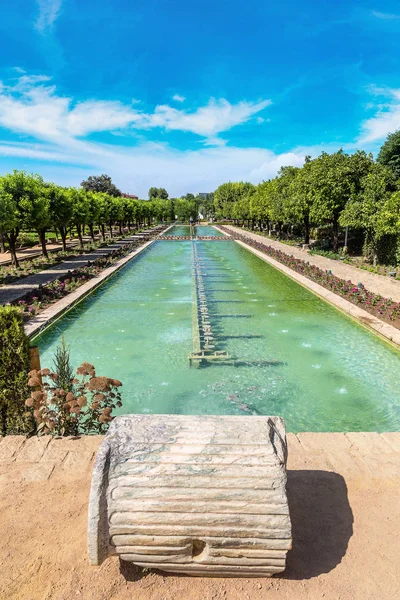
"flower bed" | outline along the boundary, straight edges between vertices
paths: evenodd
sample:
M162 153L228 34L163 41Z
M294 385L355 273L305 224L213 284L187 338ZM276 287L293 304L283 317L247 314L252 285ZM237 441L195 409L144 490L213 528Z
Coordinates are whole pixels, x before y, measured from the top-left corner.
M235 233L232 237L245 243L253 247L295 271L326 288L356 305L361 307L376 317L400 329L400 303L395 302L389 298L385 298L380 295L369 291L360 283L357 285L350 281L346 281L333 275L330 271L324 270L301 259L296 258L272 247L260 242L258 242L245 235ZM223 226L219 226L221 230L232 235L232 231Z
M126 255L133 250L144 243L138 240L129 243L114 251L105 257L99 258L86 266L69 272L68 274L24 295L21 299L15 300L12 304L20 307L25 321L35 316L40 311L72 292ZM155 236L150 236L150 239Z
M66 258L71 258L91 252L101 247L106 247L126 237L126 233L125 235L107 239L107 241L98 240L85 244L83 248L77 247L69 249L65 252L61 250L57 252L50 254L48 259L42 256L21 261L18 268L13 265L0 266L0 285L9 284L14 282L20 279L40 272L61 262ZM140 230L133 232L140 233Z

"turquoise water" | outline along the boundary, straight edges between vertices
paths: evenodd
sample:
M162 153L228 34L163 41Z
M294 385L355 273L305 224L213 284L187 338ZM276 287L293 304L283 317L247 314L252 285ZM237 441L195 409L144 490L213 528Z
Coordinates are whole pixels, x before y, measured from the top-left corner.
M236 364L204 366L198 369L189 367L188 357L192 349L192 277L191 270L192 242L158 241L37 338L43 367L51 366L56 346L63 334L71 348L71 356L75 367L85 360L94 364L98 374L120 379L123 383L123 407L119 413L231 414L282 415L289 431L400 431L399 352L322 301L302 287L234 242L195 242L203 265L205 289L217 349L225 350L236 359ZM270 366L257 366L257 361L272 361Z
M194 227L196 237L197 236L203 236L220 237L225 235L219 231L212 226L204 225ZM186 225L174 225L169 230L165 232L165 235L178 237L181 236L191 236L190 226Z

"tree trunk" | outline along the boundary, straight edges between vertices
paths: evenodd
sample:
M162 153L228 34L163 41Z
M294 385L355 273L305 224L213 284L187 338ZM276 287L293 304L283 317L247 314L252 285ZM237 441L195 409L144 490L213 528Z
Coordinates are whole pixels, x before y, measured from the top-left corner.
M59 229L62 242L63 252L66 252L67 250L66 240L67 236L67 228L63 226L62 225Z
M19 228L13 230L8 234L6 234L6 239L8 243L9 246L12 263L16 268L19 268L19 262L17 257L16 248L16 244L19 233Z
M113 233L112 224L113 223L109 222L110 236L112 239L113 237Z
M47 259L48 259L48 254L46 244L46 238L45 233L46 235L46 230L44 229L39 229L38 232L39 240L41 245L42 251L43 256Z
M93 224L89 224L89 228L91 237L93 242L95 241L94 231Z
M339 243L339 227L338 218L335 217L332 223L333 231L333 249L336 253L338 251Z
M5 253L5 239L4 234L1 230L0 233L0 251L3 253Z
M82 230L82 226L80 225L76 225L78 238L79 240L81 250L82 248L83 250L84 245L83 247Z
M105 228L104 224L101 224L101 233L103 242L107 241L106 240L105 232Z
M304 242L305 244L309 244L310 239L309 230L309 217L307 214L304 218Z
M122 237L123 232L122 229L122 221L119 221L119 232Z

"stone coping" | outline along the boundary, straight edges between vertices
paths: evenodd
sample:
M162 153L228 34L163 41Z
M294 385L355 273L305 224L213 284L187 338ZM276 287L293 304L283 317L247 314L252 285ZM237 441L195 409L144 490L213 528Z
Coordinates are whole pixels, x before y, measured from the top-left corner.
M152 240L145 243L119 260L111 266L105 269L97 276L89 280L77 289L48 307L26 323L24 327L26 333L28 337L32 337L38 334L44 329L85 298L102 284L106 280L128 263L131 260L148 248L156 240Z
M380 320L366 311L334 293L315 282L291 269L285 265L240 240L236 240L237 243L289 277L321 298L354 320L359 324L382 337L385 341L389 341L397 347L400 347L400 330L387 323Z

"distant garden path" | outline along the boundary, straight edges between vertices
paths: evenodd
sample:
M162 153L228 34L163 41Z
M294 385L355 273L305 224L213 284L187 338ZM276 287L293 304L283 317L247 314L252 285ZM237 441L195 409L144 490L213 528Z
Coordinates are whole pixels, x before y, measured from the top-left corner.
M279 242L268 237L253 233L238 227L227 225L224 226L234 233L238 233L270 246L296 258L307 261L311 264L325 270L331 270L334 275L345 280L351 280L354 284L361 283L370 291L380 295L384 297L391 298L396 302L400 302L400 282L390 278L365 271L356 267L318 255L310 255L305 251L295 247Z

